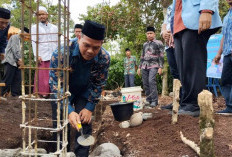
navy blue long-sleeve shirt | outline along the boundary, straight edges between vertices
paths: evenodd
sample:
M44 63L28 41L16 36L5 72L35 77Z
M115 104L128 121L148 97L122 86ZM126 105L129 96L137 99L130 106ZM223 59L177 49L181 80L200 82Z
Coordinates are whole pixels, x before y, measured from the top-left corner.
M10 25L8 25L7 28L3 29L5 30L0 30L0 53L5 53L5 49L7 45L7 39L8 31L10 27Z

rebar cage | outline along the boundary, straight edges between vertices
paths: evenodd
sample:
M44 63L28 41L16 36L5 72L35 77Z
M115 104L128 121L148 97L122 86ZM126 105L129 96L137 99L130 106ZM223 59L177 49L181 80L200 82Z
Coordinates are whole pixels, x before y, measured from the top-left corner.
M27 156L35 156L46 155L38 153L38 143L56 143L56 150L48 155L52 154L65 157L67 153L67 148L68 142L67 138L68 126L68 104L69 88L68 84L69 76L69 25L70 13L69 8L70 4L70 0L58 0L58 14L55 16L58 16L58 31L57 35L58 37L58 41L51 41L58 43L58 68L39 68L38 52L40 51L38 46L40 43L39 36L44 34L39 34L39 19L38 15L39 7L41 4L41 0L36 1L36 7L32 6L35 1L29 0L20 0L21 6L21 29L24 34L24 26L27 25L30 30L30 35L36 35L36 41L29 40L28 45L29 45L28 49L29 53L28 61L29 59L28 65L26 65L24 52L25 50L25 42L23 38L21 38L21 50L23 66L21 66L22 82L22 94L21 98L22 102L22 124L19 125L22 129L22 146L23 148L21 154ZM38 70L57 70L58 88L57 99L48 99L40 98L38 92ZM51 118L41 117L38 116L38 109L43 107L46 102L56 102L57 106L57 114L56 127L46 126L40 124L40 122L51 121ZM41 131L47 131L51 133L56 133L57 137L56 141L47 140L39 139L38 132ZM36 42L36 48L35 65L33 66L32 62L33 62L32 42ZM31 30L32 26L33 16L37 17L36 18L36 34L31 34ZM68 54L63 56L63 61L61 66L61 54ZM35 73L35 83L32 82L33 73ZM25 21L25 16L29 17L29 21ZM46 93L51 96L56 93ZM61 52L61 46L65 47L62 51L65 52ZM34 93L32 89L34 83ZM63 92L61 94L61 88L63 88ZM30 79L26 81L26 77ZM26 15L28 12L29 16ZM63 74L61 77L61 73Z

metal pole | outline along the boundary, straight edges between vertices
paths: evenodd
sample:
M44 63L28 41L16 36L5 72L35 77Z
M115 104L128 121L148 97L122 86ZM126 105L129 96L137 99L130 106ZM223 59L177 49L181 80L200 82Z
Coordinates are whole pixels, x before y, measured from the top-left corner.
M61 48L60 44L61 30L61 0L59 0L58 15L58 68L61 68L61 65L60 60L61 56L60 52L61 54L60 48ZM57 102L57 128L61 127L60 126L60 104L61 106L60 102ZM57 96L59 100L60 98L60 93L61 85L60 70L57 70L58 76L58 89ZM57 136L57 151L61 150L60 149L60 134L58 131Z
M22 0L21 3L21 24L22 22L21 29L22 33L24 33L24 0ZM26 112L26 106L25 101L22 101L22 124L25 124L26 120L26 116L25 118ZM23 149L24 153L25 152L26 144L26 138L25 140L26 134L26 128L23 128L22 133ZM22 82L22 95L25 95L24 78L24 70L21 71L22 76L21 74L22 79L21 84ZM23 56L24 52L23 54L24 50L24 37L23 39L21 35L21 51L22 59L25 59L24 58ZM23 60L21 60L23 61L25 60Z
M38 18L39 14L38 15L39 11L40 0L37 0L36 18L36 67L40 66L39 65L38 61L39 53L39 16ZM37 99L39 95L38 94L38 70L37 68L35 72L36 78L35 82L36 81L34 84L36 85L34 87L35 89ZM37 131L35 128L34 132L35 136L34 134L35 146L34 145L35 152L35 156L38 156L36 155L37 153L38 142L37 135ZM36 100L35 105L35 109L34 114L35 120L37 123L37 115L38 103Z

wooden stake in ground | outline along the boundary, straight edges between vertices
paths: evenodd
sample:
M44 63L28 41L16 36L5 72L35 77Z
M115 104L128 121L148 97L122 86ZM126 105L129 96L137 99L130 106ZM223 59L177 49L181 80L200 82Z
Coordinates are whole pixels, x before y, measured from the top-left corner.
M213 134L215 122L213 116L213 112L212 97L212 93L206 90L204 90L199 94L198 95L198 103L200 107L200 147L200 157L214 157L214 151Z
M176 124L178 119L178 115L179 105L180 107L179 103L180 99L179 96L181 84L179 80L178 79L174 79L173 82L173 103L172 118L172 124Z

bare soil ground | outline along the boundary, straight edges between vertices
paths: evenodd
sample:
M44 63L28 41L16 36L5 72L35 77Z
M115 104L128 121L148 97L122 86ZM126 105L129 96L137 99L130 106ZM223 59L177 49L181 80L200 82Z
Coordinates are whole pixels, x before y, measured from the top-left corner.
M93 122L94 131L93 133L97 140L95 147L100 144L107 142L111 142L117 145L121 151L123 156L127 157L129 156L138 157L142 156L149 157L181 157L185 155L189 157L193 157L197 156L195 152L181 141L179 131L182 131L185 137L199 144L199 123L198 125L199 118L195 118L188 116L179 116L179 122L175 125L171 125L171 116L168 111L163 111L158 109L144 109L142 112L153 113L153 118L143 122L143 124L137 127L124 129L118 127L119 123L114 120L110 107L107 105L109 102L102 104L106 106L104 114L102 116L102 122ZM1 101L0 104L0 141L0 149L8 149L21 147L22 139L20 126L22 119L21 108L21 100L13 98L8 98L7 102ZM215 155L218 157L232 157L232 116L223 116L215 115L215 121L216 121L214 138L215 148ZM50 103L40 103L38 109L38 113L39 117L51 118L51 107ZM224 108L225 103L223 97L214 98L214 109L217 111ZM172 97L162 97L158 99L160 105L165 105L172 102ZM44 139L51 139L51 134L46 132L39 132L39 138ZM53 124L48 122L43 125L50 126ZM47 145L40 145L45 148L49 149Z

